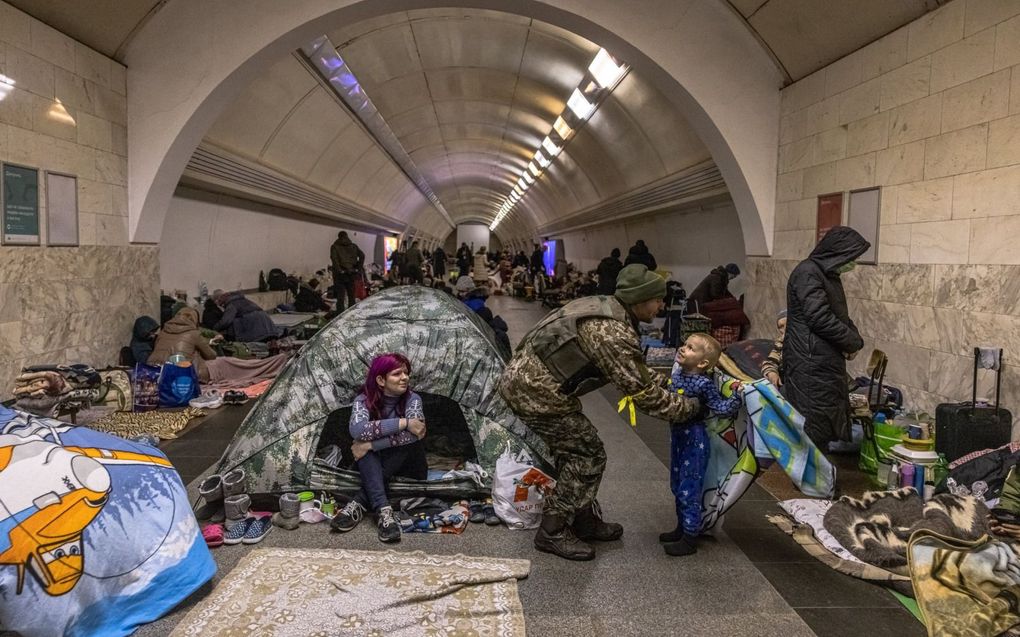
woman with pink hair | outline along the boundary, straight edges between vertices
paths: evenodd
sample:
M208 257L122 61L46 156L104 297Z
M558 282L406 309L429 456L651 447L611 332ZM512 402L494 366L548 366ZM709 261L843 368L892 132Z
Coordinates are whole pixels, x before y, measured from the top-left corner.
M378 516L378 536L381 542L399 542L401 532L388 499L386 485L390 478L398 476L421 480L427 479L427 465L424 446L421 441L425 435L425 424L421 397L409 389L410 361L400 353L387 353L375 357L370 365L364 386L354 401L349 426L350 432L355 442L352 448L362 482L362 490L332 520L331 529L341 532L350 531L360 522L369 506Z

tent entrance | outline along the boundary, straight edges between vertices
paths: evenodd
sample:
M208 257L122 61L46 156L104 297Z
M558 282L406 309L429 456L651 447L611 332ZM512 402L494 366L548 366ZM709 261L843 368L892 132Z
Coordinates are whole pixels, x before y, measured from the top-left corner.
M424 414L428 429L424 441L429 470L429 480L437 478L447 471L462 468L466 461L477 462L477 453L474 442L461 408L457 402L445 396L422 392L418 392L422 399ZM331 412L325 421L316 451L316 458L337 469L356 471L354 460L351 450L353 440L349 432L351 408L345 407Z

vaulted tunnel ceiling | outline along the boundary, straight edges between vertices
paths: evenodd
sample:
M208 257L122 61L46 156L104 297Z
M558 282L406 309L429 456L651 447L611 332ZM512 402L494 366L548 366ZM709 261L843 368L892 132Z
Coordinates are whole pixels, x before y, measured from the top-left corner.
M401 12L336 28L326 33L412 162L454 221L493 219L598 50L598 45L556 27L512 14L484 10L434 9ZM388 152L380 145L299 53L269 65L209 130L202 145L205 160L218 153L216 170L197 177L212 189L223 185L230 170L244 170L250 191L272 182L279 194L304 189L303 198L320 202L334 196L333 208L349 218L371 219L371 227L400 230L408 226L436 238L446 235L451 225ZM707 149L659 91L633 70L622 80L498 228L513 237L555 226L655 187L665 191L667 182L714 170ZM727 3L766 48L790 79L795 81L943 4L946 0L864 0L820 3L813 0L712 0ZM9 0L13 5L106 54L119 57L144 21L172 0ZM194 157L184 177L196 178Z

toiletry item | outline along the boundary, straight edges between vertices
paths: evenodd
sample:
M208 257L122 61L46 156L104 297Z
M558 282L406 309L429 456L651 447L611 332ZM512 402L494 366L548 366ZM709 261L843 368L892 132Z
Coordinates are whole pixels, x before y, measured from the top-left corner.
M915 465L914 478L914 486L918 493L918 494L923 496L925 475L925 467L922 465Z
M887 487L890 491L899 488L900 484L900 467L899 463L894 462L890 468L888 476Z
M914 476L915 470L913 464L907 463L900 468L900 486L905 488L914 486Z

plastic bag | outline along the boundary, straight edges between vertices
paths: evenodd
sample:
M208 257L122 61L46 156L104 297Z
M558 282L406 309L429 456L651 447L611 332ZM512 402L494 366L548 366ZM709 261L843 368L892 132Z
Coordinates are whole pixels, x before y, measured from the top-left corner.
M133 404L135 412L142 412L157 409L159 405L159 394L158 385L161 367L157 366L152 366L141 363L136 363L132 381Z
M194 365L181 366L167 363L163 365L158 384L159 399L159 405L163 407L178 407L187 406L190 400L200 395L200 385L196 369Z
M506 450L496 461L492 493L494 510L497 516L512 529L533 529L538 527L541 522L544 498L555 489L555 480L533 465L532 458L525 449L515 455L508 443Z

